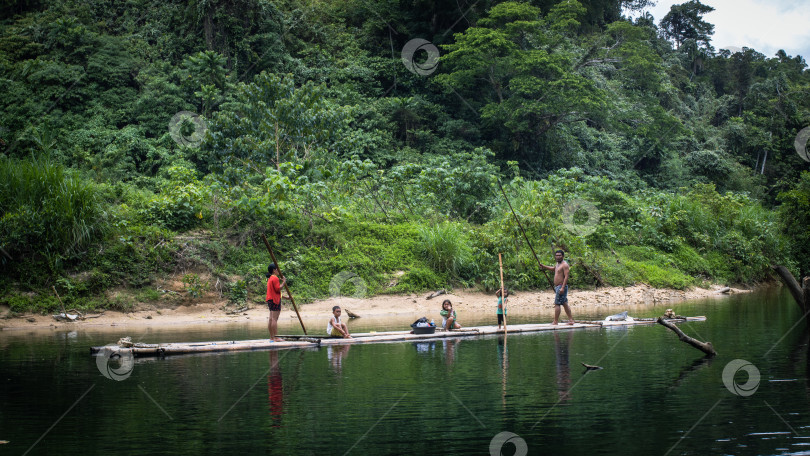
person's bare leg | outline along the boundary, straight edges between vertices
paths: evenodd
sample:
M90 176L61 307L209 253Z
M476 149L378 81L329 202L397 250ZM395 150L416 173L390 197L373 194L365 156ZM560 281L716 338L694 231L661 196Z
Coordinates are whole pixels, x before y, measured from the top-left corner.
M280 342L284 340L278 337L277 338L278 330L278 319L281 311L271 311L270 322L270 328L271 338L273 341Z
M449 317L447 320L446 328L447 330L454 329L456 326L454 317Z
M345 338L351 338L347 325L344 323L340 323L341 328L342 328L345 333Z
M552 325L557 325L559 320L559 315L560 317L561 310L559 305L555 305L555 310L554 319Z
M574 321L572 317L572 313L568 304L569 303L567 303L563 305L564 308L569 321L568 325L573 325ZM558 314L559 312L559 307L558 309Z

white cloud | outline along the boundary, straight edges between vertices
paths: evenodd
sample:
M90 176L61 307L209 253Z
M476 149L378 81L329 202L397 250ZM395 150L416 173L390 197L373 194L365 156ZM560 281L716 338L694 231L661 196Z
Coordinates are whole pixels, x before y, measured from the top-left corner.
M800 2L780 0L705 0L701 2L712 7L716 10L704 16L704 20L715 25L715 32L712 39L712 45L717 49L733 46L738 47L750 47L772 58L779 49L783 49L791 56L802 55L806 60L810 60L810 2ZM673 4L684 4L686 0L681 1L659 0L656 6L649 9L657 24L668 12Z

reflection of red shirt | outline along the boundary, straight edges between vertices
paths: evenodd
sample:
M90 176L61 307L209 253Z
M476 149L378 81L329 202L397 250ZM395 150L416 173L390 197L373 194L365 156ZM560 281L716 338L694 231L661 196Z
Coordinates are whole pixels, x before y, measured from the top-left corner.
M267 283L267 288L266 301L271 301L275 304L280 303L281 297L281 293L279 278L272 274Z
M281 372L275 372L268 375L268 398L270 413L272 418L275 423L274 427L278 427L278 423L283 415L283 386Z

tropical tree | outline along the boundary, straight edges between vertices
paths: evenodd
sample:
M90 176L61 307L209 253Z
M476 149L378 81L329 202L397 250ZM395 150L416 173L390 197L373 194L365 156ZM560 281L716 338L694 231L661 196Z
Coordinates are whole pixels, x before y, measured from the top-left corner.
M301 164L316 159L328 159L326 152L343 153L339 139L347 120L345 110L333 105L325 96L325 86L308 83L297 88L292 77L262 73L250 84L241 84L237 89L236 102L229 104L214 115L209 130L211 137L203 153L210 152L209 156L203 158L206 167L222 170L226 163L261 172L270 164L280 171L282 163L291 162Z
M715 10L710 6L702 4L699 0L689 0L691 1L678 5L673 5L670 10L659 23L665 37L674 41L678 49L687 39L693 39L699 45L708 49L711 36L714 32L714 25L703 20L704 15Z
M605 95L592 81L578 70L578 59L566 44L567 38L580 24L578 18L586 11L578 1L556 4L545 18L541 17L539 9L526 3L506 2L493 7L486 18L456 37L455 43L443 47L449 51L442 59L442 65L449 73L437 76L439 82L462 93L472 106L477 106L483 121L494 132L507 133L512 139L502 138L511 148L501 152L529 154L538 138L551 129L562 124L582 121L599 115L606 105Z

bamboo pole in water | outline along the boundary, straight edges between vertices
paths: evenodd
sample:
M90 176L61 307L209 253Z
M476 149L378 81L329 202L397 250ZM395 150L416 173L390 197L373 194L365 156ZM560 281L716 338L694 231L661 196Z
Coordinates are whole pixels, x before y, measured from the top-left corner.
M507 388L507 373L508 363L507 336L508 335L504 334L503 349L502 372L502 405L505 410L506 404L506 400L505 400Z
M507 330L506 305L505 291L503 277L503 271L502 254L499 252L499 262L501 291L500 295L502 307L502 313L504 325L504 330L502 372L502 404L505 409L506 404L505 397L506 397L507 377L507 338L508 334Z
M291 301L296 314L301 325L303 330L304 334L307 335L307 331L299 312L293 297L290 291L286 282L285 281L284 287ZM261 236L271 257L279 272L279 275L283 276L281 269L272 249L265 235L262 232Z

